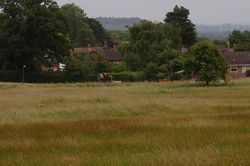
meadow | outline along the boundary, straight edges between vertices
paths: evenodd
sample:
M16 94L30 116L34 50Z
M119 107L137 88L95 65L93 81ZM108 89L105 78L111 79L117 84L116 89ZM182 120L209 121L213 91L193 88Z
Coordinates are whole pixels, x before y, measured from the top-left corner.
M0 83L0 165L7 166L17 165L21 166L42 165L55 166L82 165L133 166L162 165L205 166L250 165L250 78L231 82L227 86L205 87L200 86L193 82L155 83L134 83L112 84L79 83L75 84L26 84Z

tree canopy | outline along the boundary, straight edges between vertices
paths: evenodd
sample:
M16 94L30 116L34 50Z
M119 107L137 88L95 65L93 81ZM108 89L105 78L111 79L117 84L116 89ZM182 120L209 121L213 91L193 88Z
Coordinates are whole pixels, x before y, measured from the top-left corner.
M85 45L85 47L88 43L92 43L95 39L93 30L92 30L88 24L88 22L86 14L80 7L72 3L73 4L67 4L63 6L62 6L61 10L65 15L67 17L70 28L70 37L74 47L79 47Z
M189 18L188 19L190 13L189 10L181 6L175 6L174 10L171 12L169 12L166 14L165 23L173 25L173 26L178 28L181 31L182 43L185 47L189 47L193 45L196 41L197 34L196 33L195 24L193 24Z
M104 44L105 39L106 40L110 40L108 34L101 24L96 20L92 18L88 18L84 10L72 3L73 4L67 4L62 6L61 10L67 17L70 27L70 37L74 46L74 47L78 47L87 46L89 43L93 45L97 45Z
M111 39L109 33L105 30L100 22L92 18L87 18L88 25L89 25L93 32L95 39L97 45L104 45L105 41L110 42Z
M198 81L204 82L207 86L209 86L211 82L215 82L219 80L219 79L223 79L226 83L227 79L227 73L228 67L229 67L227 62L220 54L216 46L213 44L207 41L201 41L193 46L191 50L191 54L188 58L185 65L186 67L186 71L191 74L191 73L196 76Z
M250 49L250 32L248 31L241 32L241 31L236 30L234 31L230 34L230 35L228 39L230 43L231 47L234 47L236 51L249 51Z
M130 67L130 68L135 70L139 69L143 69L146 65L150 63L150 62L155 63L159 66L163 64L169 63L168 61L176 57L181 44L180 42L181 40L179 35L179 31L173 28L172 26L163 24L156 24L149 21L142 21L141 23L133 26L129 28L130 34L130 43L129 48L126 53L125 59Z
M130 37L129 41L120 43L118 49L122 54L129 69L135 71L145 71L145 72L149 79L156 79L158 74L162 76L164 73L165 77L169 74L171 70L174 72L180 69L174 68L179 65L174 64L176 59L180 56L181 41L181 37L178 29L174 28L173 26L161 23L155 23L148 21L143 21L139 24L136 24L129 28Z
M39 0L35 1L31 0L14 0L1 0L0 5L0 69L5 70L17 70L21 69L25 64L29 70L39 70L41 62L45 61L45 55L49 55L53 56L53 60L58 61L65 55L68 53L70 46L70 41L68 32L69 28L65 17L61 12L59 7L55 1L51 0Z

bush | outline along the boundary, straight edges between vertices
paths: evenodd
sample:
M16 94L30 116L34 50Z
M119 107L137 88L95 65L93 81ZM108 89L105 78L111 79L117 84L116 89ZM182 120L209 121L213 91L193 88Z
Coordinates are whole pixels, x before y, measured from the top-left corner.
M49 73L43 72L25 72L25 82L30 83L57 83L76 82L92 82L97 80L97 75L93 74L83 75L79 75L79 73L74 73L54 72ZM5 82L22 82L22 72L8 71L10 72L0 72L0 81Z
M151 80L157 80L157 73L159 72L159 68L158 68L157 64L153 63L149 63L144 70L147 80L153 81Z
M124 63L120 63L122 64L116 64L112 65L112 67L111 72L116 73L118 73L126 71L126 64Z
M22 73L20 72L12 71L9 71L5 72L0 72L0 81L5 82L22 82Z
M181 80L183 78L183 74L181 73L175 73L171 76L170 77L171 82L172 81Z
M167 77L165 73L160 73L162 72L158 73L156 77L160 80L163 79L165 79Z
M78 72L64 73L66 72L50 72L52 73L43 72L37 73L39 72L25 72L25 82L30 83L56 83L77 82L93 82L97 81L98 74L94 74L82 75ZM112 76L113 80L117 80L125 82L136 82L145 81L145 73L143 72L135 72L125 71L127 72L114 73L110 73L110 76ZM22 72L19 72L11 71L9 72L0 72L0 81L5 82L22 82Z
M113 78L113 80L117 80L125 82L136 82L145 81L145 73L143 72L135 72L125 71L127 72L115 73L111 73L111 74Z

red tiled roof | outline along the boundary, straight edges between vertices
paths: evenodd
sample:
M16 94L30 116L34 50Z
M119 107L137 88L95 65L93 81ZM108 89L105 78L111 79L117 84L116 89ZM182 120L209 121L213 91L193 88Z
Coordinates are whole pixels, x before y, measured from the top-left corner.
M74 48L73 54L74 53L83 53L87 54L88 53L95 52L106 59L106 60L111 61L122 61L122 57L121 56L116 48L111 48L105 49L101 47L90 47L92 48L87 47L83 47L81 48Z
M242 52L236 52L224 51L226 52L222 52L222 56L227 60L230 65L250 65L250 52L246 51Z

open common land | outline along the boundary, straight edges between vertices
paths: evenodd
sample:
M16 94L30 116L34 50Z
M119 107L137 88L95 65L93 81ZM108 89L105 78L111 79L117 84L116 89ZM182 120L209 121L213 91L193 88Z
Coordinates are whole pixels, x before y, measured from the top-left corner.
M239 81L233 81L228 86L206 87L198 86L192 82L158 83L132 83L99 85L94 83L72 84L24 84L0 83L0 165L8 166L15 165L21 166L40 165L51 165L55 166L70 165L144 165L216 165L220 166L227 165L250 165L250 79L244 79Z

